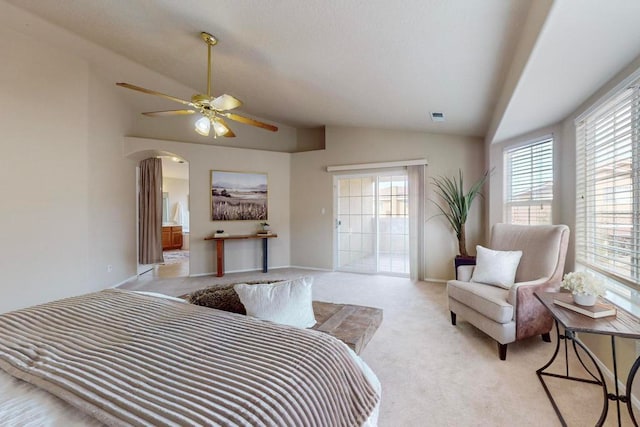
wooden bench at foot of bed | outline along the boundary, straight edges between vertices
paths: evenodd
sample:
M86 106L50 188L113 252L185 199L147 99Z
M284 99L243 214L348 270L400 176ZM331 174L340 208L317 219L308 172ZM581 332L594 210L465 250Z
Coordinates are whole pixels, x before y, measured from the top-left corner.
M313 301L313 310L317 323L312 329L327 333L344 342L358 354L362 352L382 322L383 310L378 308L347 304L340 304L318 301ZM195 304L245 315L245 309L233 287L236 283L214 285L179 297ZM279 282L283 280L267 281L251 281L243 283L255 284Z
M344 342L358 355L362 352L382 322L383 314L383 309L347 304L339 304L317 301L312 301L313 309L317 323L312 329L327 333Z

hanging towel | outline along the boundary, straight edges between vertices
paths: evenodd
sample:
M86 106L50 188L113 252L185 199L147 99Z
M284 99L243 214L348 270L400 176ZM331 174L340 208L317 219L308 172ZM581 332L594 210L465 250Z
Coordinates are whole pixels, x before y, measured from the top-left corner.
M184 219L183 212L183 208L181 202L177 202L175 208L173 219L174 222L179 225L183 225L183 217Z

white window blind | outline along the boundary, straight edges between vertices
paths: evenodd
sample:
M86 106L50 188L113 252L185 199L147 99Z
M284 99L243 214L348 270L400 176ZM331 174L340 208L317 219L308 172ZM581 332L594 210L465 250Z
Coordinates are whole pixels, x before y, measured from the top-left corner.
M553 184L553 140L550 136L543 139L505 152L505 191L505 219L507 223L518 224L551 224L552 220Z
M638 289L640 281L640 98L638 80L576 123L576 257L577 261L618 281Z

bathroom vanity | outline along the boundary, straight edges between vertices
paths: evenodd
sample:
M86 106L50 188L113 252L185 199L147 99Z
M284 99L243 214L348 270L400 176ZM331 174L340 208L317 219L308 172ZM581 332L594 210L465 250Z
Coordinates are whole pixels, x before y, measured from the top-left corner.
M175 249L181 249L183 245L183 234L181 225L162 225L162 250Z

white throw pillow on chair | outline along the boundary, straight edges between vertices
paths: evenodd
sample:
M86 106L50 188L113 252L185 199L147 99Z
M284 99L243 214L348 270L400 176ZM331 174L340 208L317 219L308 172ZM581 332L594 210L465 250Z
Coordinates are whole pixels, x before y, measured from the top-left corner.
M477 252L476 261L476 265L471 278L472 282L482 283L501 287L507 289L511 288L515 281L516 272L522 255L522 251L498 251L486 248L479 245L475 247Z

